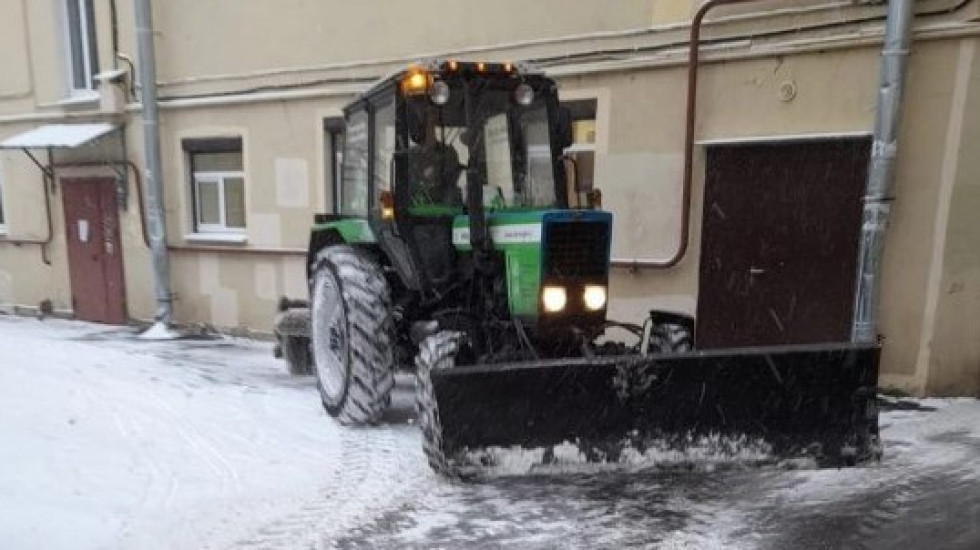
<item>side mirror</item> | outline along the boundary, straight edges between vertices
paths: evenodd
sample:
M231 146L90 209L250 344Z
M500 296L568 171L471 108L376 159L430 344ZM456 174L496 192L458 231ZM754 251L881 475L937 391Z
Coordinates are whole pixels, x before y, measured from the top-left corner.
M585 205L581 202L577 188L577 164L574 158L566 154L561 157L560 162L562 170L564 174L565 188L565 194L568 207L572 209L583 208Z
M595 188L587 193L587 200L589 208L595 210L602 210L602 194L601 189Z

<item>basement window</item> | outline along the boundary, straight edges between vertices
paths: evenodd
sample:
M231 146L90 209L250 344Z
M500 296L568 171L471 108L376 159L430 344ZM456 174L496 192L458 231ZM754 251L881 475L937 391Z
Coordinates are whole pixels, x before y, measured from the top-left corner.
M65 29L66 33L69 87L72 96L92 96L95 91L94 75L99 72L96 35L96 25L93 0L64 0L65 14Z
M245 179L243 168L242 139L237 138L183 140L183 147L187 154L192 186L191 193L193 204L193 226L195 234L222 235L243 235L246 227Z

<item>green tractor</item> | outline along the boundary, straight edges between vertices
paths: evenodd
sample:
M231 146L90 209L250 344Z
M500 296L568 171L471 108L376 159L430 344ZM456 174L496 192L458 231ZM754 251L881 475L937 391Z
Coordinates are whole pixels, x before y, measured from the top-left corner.
M444 61L411 67L377 83L345 108L346 130L338 214L317 215L308 246L309 303L283 301L275 327L280 351L296 373L312 367L325 410L343 425L376 424L389 403L396 369L415 369L420 426L429 463L439 473L457 477L492 465L502 449L535 449L537 462L621 462L654 457L662 450L698 446L700 455L745 455L746 448L765 460L806 456L828 466L860 462L877 454L877 417L874 407L878 347L843 344L696 351L693 318L655 310L643 324L614 323L606 319L612 215L601 210L595 193L586 200L575 190L574 169L561 153L571 142L571 120L560 106L554 80L509 64ZM629 344L612 340L606 333L612 326L632 334Z

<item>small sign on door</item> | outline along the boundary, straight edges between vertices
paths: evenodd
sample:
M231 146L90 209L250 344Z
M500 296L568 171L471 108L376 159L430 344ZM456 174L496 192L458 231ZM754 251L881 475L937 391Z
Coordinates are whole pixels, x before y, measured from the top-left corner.
M78 229L78 238L80 242L85 243L89 242L89 224L88 220L84 219L80 219L77 221Z

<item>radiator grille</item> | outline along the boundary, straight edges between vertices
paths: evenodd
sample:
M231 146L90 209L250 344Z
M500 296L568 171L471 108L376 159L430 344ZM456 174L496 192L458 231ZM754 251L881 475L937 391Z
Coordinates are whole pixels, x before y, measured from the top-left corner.
M596 279L604 279L608 270L609 224L601 221L570 221L566 222L553 222L546 225L545 238L544 277L546 281L574 281Z

